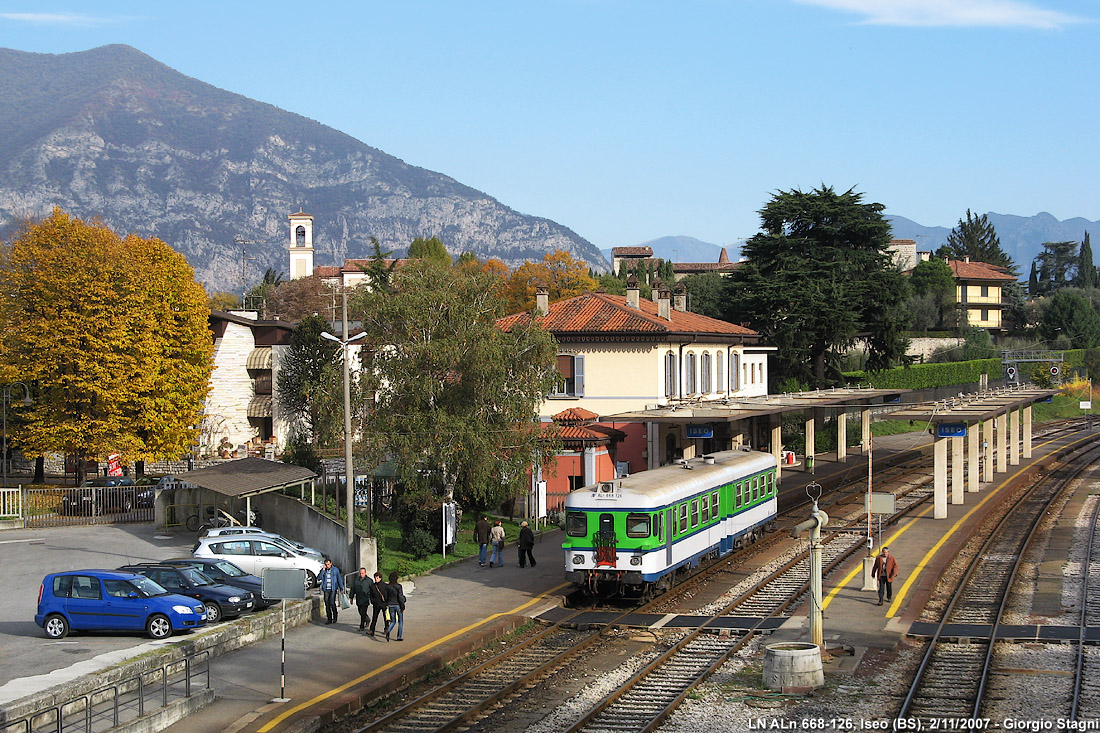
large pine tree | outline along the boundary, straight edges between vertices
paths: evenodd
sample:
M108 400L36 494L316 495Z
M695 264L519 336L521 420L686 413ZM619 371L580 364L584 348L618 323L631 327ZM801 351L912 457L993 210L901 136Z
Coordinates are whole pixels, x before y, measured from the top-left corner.
M747 322L777 348L777 379L792 379L824 387L839 380L838 360L861 333L867 335L871 350L869 365L872 369L888 366L902 359L907 343L901 332L908 321L903 307L909 287L904 276L894 267L887 249L890 239L890 225L882 216L882 204L862 202L862 195L851 190L840 194L829 186L806 192L795 190L777 193L760 212L764 230L747 241L741 251L749 260L731 273L725 295L727 302L726 318L734 322Z
M1005 268L1008 273L1019 277L1019 272L1014 261L1001 247L999 239L994 227L985 214L975 218L968 208L965 220L961 219L948 236L947 243L939 248L935 254L957 260L962 260L968 257L973 261L987 263Z

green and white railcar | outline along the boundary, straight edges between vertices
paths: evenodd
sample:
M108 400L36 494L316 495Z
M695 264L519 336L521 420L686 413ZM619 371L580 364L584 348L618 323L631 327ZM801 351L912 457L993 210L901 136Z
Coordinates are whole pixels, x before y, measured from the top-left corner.
M729 553L743 542L755 540L776 517L776 460L772 454L759 452L724 451L651 470L613 481L601 482L570 493L566 499L566 539L563 544L567 578L591 593L637 595L664 591L675 583L677 576L689 574L704 559Z

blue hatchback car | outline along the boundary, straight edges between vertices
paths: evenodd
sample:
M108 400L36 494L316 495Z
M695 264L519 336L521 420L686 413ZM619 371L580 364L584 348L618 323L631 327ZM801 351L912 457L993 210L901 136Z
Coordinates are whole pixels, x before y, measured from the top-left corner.
M152 580L132 572L92 569L54 573L45 577L40 588L35 622L43 628L48 638L61 639L71 631L145 631L153 639L166 639L176 631L200 628L208 623L204 604L189 597L170 593Z

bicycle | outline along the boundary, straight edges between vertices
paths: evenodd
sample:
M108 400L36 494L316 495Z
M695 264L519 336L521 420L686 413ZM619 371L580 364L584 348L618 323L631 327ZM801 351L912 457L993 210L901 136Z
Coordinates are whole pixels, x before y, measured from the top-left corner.
M214 528L226 527L240 524L241 523L222 510L216 510L212 507L208 507L206 511L207 517L205 522L201 521L198 513L192 515L187 519L186 526L189 531L198 532L200 535L209 529Z

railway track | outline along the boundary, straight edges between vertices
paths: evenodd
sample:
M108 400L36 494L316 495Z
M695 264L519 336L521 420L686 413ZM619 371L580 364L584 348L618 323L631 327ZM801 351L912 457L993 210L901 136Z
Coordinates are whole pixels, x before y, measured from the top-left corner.
M1100 457L1100 449L1090 446L1075 451L1045 478L1023 493L992 531L980 550L973 557L945 610L938 628L929 643L908 694L898 713L898 721L918 721L926 729L936 728L954 721L981 718L985 694L987 690L995 643L962 643L944 638L943 631L947 624L972 624L991 625L993 639L1023 555L1034 535L1039 522L1060 493L1078 476Z

